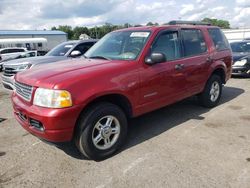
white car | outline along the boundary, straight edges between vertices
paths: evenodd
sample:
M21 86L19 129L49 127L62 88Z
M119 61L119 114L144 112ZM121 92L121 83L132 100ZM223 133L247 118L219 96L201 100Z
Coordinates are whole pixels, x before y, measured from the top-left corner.
M25 52L27 52L27 49L25 48L21 48L16 47L12 48L4 48L0 49L0 70L1 72L2 68L3 61L10 59L14 59L18 56L24 53Z

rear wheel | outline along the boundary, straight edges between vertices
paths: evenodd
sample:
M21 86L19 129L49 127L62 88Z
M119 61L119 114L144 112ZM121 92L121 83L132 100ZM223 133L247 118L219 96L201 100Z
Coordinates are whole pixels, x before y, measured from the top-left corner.
M123 111L117 106L113 104L109 103L99 103L89 108L80 118L77 129L75 140L76 145L81 153L86 157L90 159L98 160L102 160L110 156L116 152L121 146L124 142L127 134L127 119Z
M202 106L206 107L211 108L215 106L219 103L221 97L222 89L222 81L220 76L216 75L212 75L208 81L203 92L198 96L199 102L200 102Z

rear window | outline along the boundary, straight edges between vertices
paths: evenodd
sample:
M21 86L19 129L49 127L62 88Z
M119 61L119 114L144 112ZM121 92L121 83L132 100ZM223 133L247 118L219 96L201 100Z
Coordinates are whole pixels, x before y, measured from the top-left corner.
M213 41L215 47L218 51L230 49L230 46L225 36L221 31L220 29L216 28L210 28L212 29L208 29L209 34Z
M201 54L206 52L207 50L206 42L205 41L202 31L198 29L183 29L181 30L183 41L184 51L184 55L185 57L189 56L193 56Z

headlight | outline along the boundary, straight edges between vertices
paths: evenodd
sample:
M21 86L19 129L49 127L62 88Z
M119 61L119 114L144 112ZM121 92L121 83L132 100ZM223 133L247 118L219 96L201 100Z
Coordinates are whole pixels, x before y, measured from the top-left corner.
M38 106L50 108L63 108L72 106L72 102L71 95L68 91L62 90L54 90L41 88L37 88L35 93L34 100L33 104Z
M236 61L234 64L234 65L239 66L243 66L248 62L247 59L243 59L239 61Z
M20 64L17 68L16 70L18 71L22 71L27 69L31 67L31 64L27 63L25 64Z

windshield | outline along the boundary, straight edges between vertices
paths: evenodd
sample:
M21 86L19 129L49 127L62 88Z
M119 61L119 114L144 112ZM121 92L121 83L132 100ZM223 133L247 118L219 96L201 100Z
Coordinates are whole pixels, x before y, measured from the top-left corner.
M63 56L76 44L74 43L63 43L59 45L54 48L45 55L47 56Z
M90 49L90 50L85 53L85 57L88 58L99 58L103 59L122 60L135 60L138 56L143 48L150 34L150 32L146 31L117 31L119 32L114 32L110 33L105 36L91 48Z
M236 43L232 43L230 44L233 52L249 53L250 53L250 42L234 42Z

